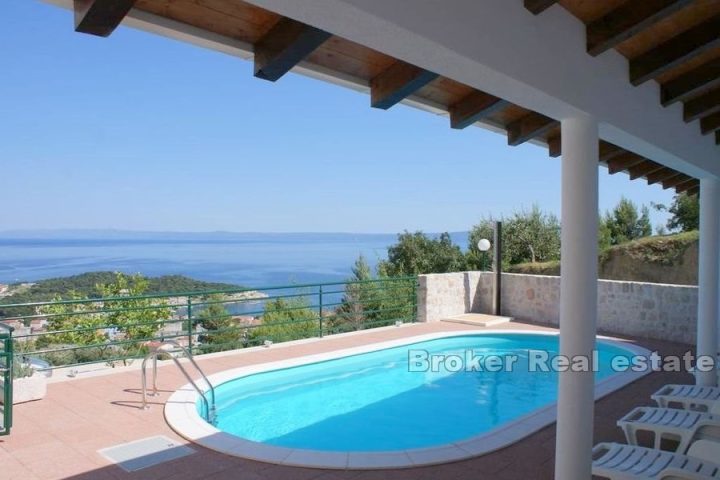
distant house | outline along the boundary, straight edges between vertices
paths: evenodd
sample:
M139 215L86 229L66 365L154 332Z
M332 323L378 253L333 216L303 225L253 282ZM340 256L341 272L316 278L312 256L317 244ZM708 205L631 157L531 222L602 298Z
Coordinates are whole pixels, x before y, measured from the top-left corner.
M22 338L32 333L31 327L25 326L23 322L19 320L5 320L0 322L14 329L13 336L17 338L17 340L22 341L28 340L28 338Z
M14 329L17 329L25 327L24 326L23 322L19 320L13 319L9 319L11 320L6 320L0 321L0 323L2 323Z
M240 326L253 326L260 325L261 321L260 317L257 317L244 315L242 316L233 316L233 320Z
M46 330L48 322L47 318L43 317L38 318L33 318L30 322L29 326L32 332L35 333L41 332Z

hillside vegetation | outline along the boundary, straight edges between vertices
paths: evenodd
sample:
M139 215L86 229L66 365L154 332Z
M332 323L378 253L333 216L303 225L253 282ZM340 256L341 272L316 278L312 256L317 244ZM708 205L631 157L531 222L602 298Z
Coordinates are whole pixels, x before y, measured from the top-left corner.
M598 258L599 277L603 279L692 285L697 284L697 264L698 231L692 231L669 235L661 235L646 237L610 247L602 251ZM507 272L541 275L559 275L560 271L559 261L539 263L526 263L510 266Z
M57 297L67 298L72 291L86 297L95 298L99 296L97 285L110 284L116 281L116 273L108 271L82 273L80 275L42 280L34 284L30 288L24 289L1 299L1 304L40 302L52 300ZM148 278L148 287L144 294L176 293L211 290L223 290L241 288L237 285L212 282L206 282L179 275L169 275L157 277Z

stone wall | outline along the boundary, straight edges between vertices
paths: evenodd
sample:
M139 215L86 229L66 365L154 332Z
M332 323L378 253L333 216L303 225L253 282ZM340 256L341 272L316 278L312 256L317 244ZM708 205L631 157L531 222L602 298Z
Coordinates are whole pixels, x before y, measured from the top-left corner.
M437 321L447 317L480 310L482 306L477 303L476 292L481 279L481 272L460 272L458 273L420 275L418 281L417 299L418 303L418 321L423 322Z
M695 329L697 310L697 287L620 281L600 280L598 284L598 331L606 333L673 341L691 344L695 342ZM492 272L460 272L458 273L423 275L419 277L418 302L418 321L438 321L448 317L473 312L490 314L492 302ZM502 314L521 320L550 325L558 326L560 277L550 276L512 274L502 274Z

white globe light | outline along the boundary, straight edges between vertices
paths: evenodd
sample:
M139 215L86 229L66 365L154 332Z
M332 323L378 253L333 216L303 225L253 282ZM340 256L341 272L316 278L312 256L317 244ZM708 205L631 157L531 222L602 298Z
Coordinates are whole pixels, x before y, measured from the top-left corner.
M482 239L478 240L477 246L479 250L484 252L489 250L491 247L491 242L487 239Z

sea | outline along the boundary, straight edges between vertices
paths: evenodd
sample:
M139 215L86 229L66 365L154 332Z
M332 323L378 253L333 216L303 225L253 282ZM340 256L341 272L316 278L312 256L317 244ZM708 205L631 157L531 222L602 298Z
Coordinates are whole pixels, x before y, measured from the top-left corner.
M283 285L343 281L351 275L351 266L361 254L373 268L387 256L387 248L397 241L396 234L313 233L179 233L100 231L17 231L0 233L0 283L32 282L44 279L62 277L93 271L114 271L155 276L178 274L201 280L233 284L254 288ZM467 244L467 232L451 233L454 240L465 250Z

